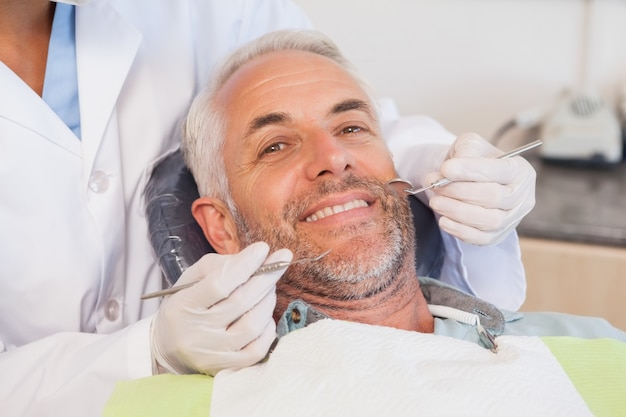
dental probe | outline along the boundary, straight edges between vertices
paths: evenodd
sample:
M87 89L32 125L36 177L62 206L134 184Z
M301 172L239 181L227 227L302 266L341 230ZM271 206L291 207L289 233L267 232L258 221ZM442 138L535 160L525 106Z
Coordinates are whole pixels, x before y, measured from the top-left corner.
M308 258L302 258L291 262L281 261L271 263L263 265L256 270L251 276L261 275L262 274L275 271L286 268L291 265L301 263L312 261L316 261L327 255L331 250L329 249L316 257ZM145 294L141 296L141 300L144 300L167 295L173 294L179 291L190 287L199 282L199 280L161 290Z
M543 143L542 140L536 140L513 150L498 157L497 159L504 159L516 156L522 153L537 147ZM432 183L428 186L416 190L408 189L403 190L411 195L415 195L420 193L429 189L436 188L449 184L454 181L447 178L444 178ZM395 182L403 182L409 184L411 184L407 181L402 179L396 178L398 179L393 179L387 182L389 184Z

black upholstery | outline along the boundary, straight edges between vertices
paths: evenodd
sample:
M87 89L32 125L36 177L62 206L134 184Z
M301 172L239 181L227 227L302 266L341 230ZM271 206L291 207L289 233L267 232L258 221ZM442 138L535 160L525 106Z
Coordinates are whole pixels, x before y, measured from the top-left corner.
M190 172L185 165L180 151L176 151L163 159L155 168L145 190L146 212L151 242L168 285L173 285L183 271L206 253L214 252L191 213L191 205L198 196L196 184ZM439 229L432 211L416 198L410 197L417 240L416 251L416 268L419 276L439 277L443 262L444 248Z

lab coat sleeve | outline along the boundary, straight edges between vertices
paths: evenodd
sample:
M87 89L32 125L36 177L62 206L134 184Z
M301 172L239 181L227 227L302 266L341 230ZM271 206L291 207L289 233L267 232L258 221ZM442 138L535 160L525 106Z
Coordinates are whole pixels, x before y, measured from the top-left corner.
M146 318L116 333L108 335L81 333L58 333L20 347L0 354L0 402L3 416L35 416L56 415L59 410L64 410L64 415L87 416L96 415L93 410L101 410L111 394L117 381L145 377L152 374L152 367L149 343L149 330L151 319Z
M479 297L501 308L514 311L520 308L525 299L526 289L526 277L521 258L518 235L514 230L500 244L488 246L478 246L465 243L453 236L441 231L446 252L440 280ZM431 118L419 115L400 117L392 101L384 98L380 102L381 126L400 176L409 180L415 188L423 186L422 180L428 173L436 171L445 158L449 147L456 137ZM431 193L427 191L417 196L426 204Z

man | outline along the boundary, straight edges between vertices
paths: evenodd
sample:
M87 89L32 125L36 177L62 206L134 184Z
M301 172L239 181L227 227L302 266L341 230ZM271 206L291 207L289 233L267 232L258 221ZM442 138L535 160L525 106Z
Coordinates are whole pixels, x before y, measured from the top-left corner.
M0 402L3 415L47 415L51 409L64 416L97 413L116 380L152 375L150 326L155 312L161 308L158 300L140 301L142 293L162 289L162 278L150 246L141 196L153 163L178 145L178 124L215 63L232 49L273 29L309 26L301 11L287 0L186 0L107 0L51 2L47 0L0 0L0 175L2 250L0 254L0 375ZM442 208L442 224L447 228L448 266L455 269L456 284L479 292L492 291L495 299L517 308L523 300L525 284L514 227L533 203L532 180L530 192L516 182L516 204L482 212L491 215L488 227L477 228L452 213L450 206ZM210 337L193 339L207 322L179 322L189 349L176 354L185 358L200 351L189 372L207 372L211 369L251 364L264 356L275 335L273 329L256 328L254 320L268 319L240 301L230 300L224 316L250 318L242 353L231 350L232 336L218 320ZM244 266L266 261L267 251L261 250L233 254L228 262L209 256L197 266L208 276L219 273L238 277L243 285L250 275ZM478 251L494 254L494 264L517 266L517 274L504 281L483 273L474 261L478 247L464 242L491 244ZM417 168L436 172L454 137L441 129L437 158L420 163L418 149L404 153L417 158L407 162L403 175L417 175ZM457 207L468 198L449 199L441 189L437 200ZM452 163L468 149L451 150ZM416 147L425 139L408 133Z
M413 233L407 200L401 191L386 184L397 173L381 132L374 103L368 89L329 40L314 32L276 32L233 55L208 89L195 100L188 117L183 152L199 186L201 197L194 203L193 213L209 241L219 253L236 253L264 241L275 251L290 249L295 259L313 258L329 250L328 254L317 261L300 263L289 267L277 284L277 300L274 318L280 320L292 301L300 300L322 316L423 332L434 331L434 321L415 275ZM210 170L223 170L226 176L214 176ZM480 163L489 164L493 159L482 157ZM510 162L526 164L520 156ZM288 261L292 256L280 254L279 259Z
M210 410L231 415L322 415L329 413L348 415L343 408L328 408L328 404L349 408L356 415L414 415L421 409L411 408L430 401L420 390L429 386L437 401L427 414L458 415L459 405L464 414L526 415L561 408L566 415L583 415L618 398L613 392L603 399L574 388L542 341L511 335L610 338L610 366L626 366L626 334L597 319L549 314L513 314L437 281L415 276L414 239L407 199L401 191L385 184L397 174L382 136L372 96L331 42L316 33L276 32L240 50L225 63L212 85L193 104L188 117L183 150L203 196L194 203L193 213L215 250L224 255L270 247L272 261L312 258L331 251L319 259L290 265L276 285L277 300L273 315L281 334L291 333L281 340L266 364L249 371L218 373ZM198 318L222 307L210 295L233 279L228 275L195 282L195 292L185 288L164 300L169 310L186 309L186 299L202 292L207 294L206 307L187 313ZM203 388L192 395L184 388L168 404L182 414L198 403L208 407L211 381L194 379ZM167 348L154 352L158 363L173 371L189 366ZM260 274L251 279L254 285L267 288L268 297L259 300L258 308L267 311L273 306L273 279ZM601 376L587 349L578 349L576 359L593 378ZM177 335L162 325L168 320L165 316L154 327L155 339L165 345ZM176 388L177 379L165 379L148 386L160 393ZM425 380L418 390L405 389L419 375L437 375L438 380ZM376 377L384 378L387 363L396 366L386 380L393 385L377 384ZM426 337L414 344L413 335L423 334L447 335L454 338ZM394 338L399 337L416 348L406 353ZM181 285L202 277L191 268ZM243 297L237 282L231 284L232 297ZM458 375L466 385L455 385L454 374L464 369L472 371ZM375 386L369 395L356 399L350 396ZM380 326L395 329L379 338ZM120 411L115 397L108 412ZM349 326L346 322L370 324L365 328ZM619 371L609 372L620 387ZM416 362L421 356L432 358L434 362ZM212 175L211 171L224 169L225 176ZM363 362L376 371L363 372ZM432 368L443 368L445 373L432 373ZM602 389L613 389L611 383L602 385ZM361 362L363 351L371 355ZM512 163L525 163L517 156ZM241 323L226 323L235 329ZM252 275L256 265L248 265Z

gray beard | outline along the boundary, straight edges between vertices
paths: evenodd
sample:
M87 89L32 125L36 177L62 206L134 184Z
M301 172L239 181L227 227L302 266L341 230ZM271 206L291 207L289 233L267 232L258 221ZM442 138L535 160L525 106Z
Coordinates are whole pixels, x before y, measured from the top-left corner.
M376 253L371 253L372 240L356 236L353 243L355 250L347 257L332 256L332 253L319 261L295 265L288 268L279 282L279 287L289 286L300 292L341 300L362 299L381 292L394 282L406 262L413 261L414 237L410 208L407 200L388 193L381 183L349 176L343 183L321 183L313 196L302 196L295 198L283 210L281 218L262 219L258 224L252 224L244 219L238 210L233 213L241 242L245 245L258 241L268 242L272 251L282 248L288 248L294 253L294 259L317 256L327 248L320 248L305 238L300 238L296 232L299 215L310 203L329 193L358 188L365 188L374 193L382 204L385 216L382 220L384 224L384 231L378 238ZM333 233L340 234L350 233L354 229L358 229L360 225L352 225L337 230ZM284 228L285 223L294 224L294 228Z

